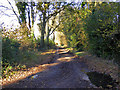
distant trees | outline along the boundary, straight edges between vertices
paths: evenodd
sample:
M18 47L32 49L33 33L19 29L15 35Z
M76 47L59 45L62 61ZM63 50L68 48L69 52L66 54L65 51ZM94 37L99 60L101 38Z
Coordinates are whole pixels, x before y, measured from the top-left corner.
M50 21L48 20L52 17L56 17L57 14L61 12L61 11L65 9L65 7L69 6L71 4L67 3L69 4L65 3L57 2L56 3L52 2L53 3L49 2L39 2L37 6L37 8L40 12L42 14L38 15L40 16L41 24L41 41L40 46L43 47L44 45L44 37L45 31L46 23ZM48 25L47 38L47 44L49 44L49 40L50 32L53 28L52 34L54 32L59 25L60 24L56 25L55 27L49 27ZM53 21L53 24L51 25L53 25L55 21L54 22L55 18Z
M17 12L14 8L11 2L12 1L7 0L9 4L10 5L12 10L16 16L20 25L20 28L17 30L15 30L9 33L13 34L13 33L17 35L15 36L15 35L11 36L12 37L14 36L18 38L23 41L29 39L33 40L34 34L33 36L34 32L34 31L32 27L33 27L35 20L35 15L36 13L38 14L40 18L39 21L40 19L40 25L39 23L41 35L40 36L40 46L41 48L45 46L44 42L45 38L44 34L45 35L46 33L47 46L49 46L49 36L59 27L60 23L61 22L56 23L56 21L55 21L57 17L60 18L57 15L62 11L68 6L72 4L71 3L61 2L21 2L15 1L15 4L18 10L18 14ZM50 18L52 22L50 26L49 22L49 20ZM35 12L34 8L36 8L36 12ZM48 23L48 24L46 28L46 23ZM49 29L46 29L47 28ZM45 31L46 30L48 31Z
M16 11L15 6L13 6L10 0L7 0L11 8L11 9L17 18L20 25L20 26L19 30L14 30L14 34L17 34L16 35L17 36L14 35L13 34L13 36L20 38L18 37L22 37L23 40L25 40L25 38L29 38L33 39L34 35L33 36L34 32L33 34L33 29L30 29L33 27L34 21L34 15L35 11L33 9L34 5L35 6L33 2L18 2L14 0L15 2L15 4L17 8L17 9ZM31 13L30 15L30 11L31 9ZM18 9L18 13L17 11Z
M25 25L28 24L27 28L28 26L28 32L30 33L28 33L31 38L33 39L34 37L34 32L33 28L35 20L35 14L36 16L35 9L34 8L38 5L35 5L35 2L16 2L16 5L18 9L20 16L19 17L21 21L21 25L25 26L23 25L27 26Z

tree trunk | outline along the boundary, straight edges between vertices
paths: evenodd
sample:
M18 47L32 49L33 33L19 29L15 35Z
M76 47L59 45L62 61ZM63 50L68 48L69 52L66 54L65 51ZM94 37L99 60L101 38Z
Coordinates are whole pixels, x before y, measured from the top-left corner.
M53 42L55 42L55 32L53 32Z
M47 46L49 46L49 32L50 34L49 26L47 28ZM49 25L49 21L48 24Z
M34 2L31 2L31 24L32 22L31 27L31 36L34 41L35 36L34 35L34 28L33 30L34 22L34 11L33 6Z
M30 31L31 29L31 25L30 14L30 10L28 5L28 23Z
M118 3L118 33L120 33L120 3Z
M50 31L49 25L49 21L48 19L47 31L47 47L49 47L49 39L50 33L49 35ZM49 15L49 5L48 7L48 17Z
M46 23L45 20L46 16L46 12L44 10L43 15L43 22L41 32L41 44L40 42L41 46L40 44L41 48L44 47L44 36Z

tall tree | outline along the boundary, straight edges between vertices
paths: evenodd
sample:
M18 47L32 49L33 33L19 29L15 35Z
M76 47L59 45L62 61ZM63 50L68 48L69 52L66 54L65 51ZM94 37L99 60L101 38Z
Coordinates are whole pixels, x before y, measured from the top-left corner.
M25 2L18 2L16 5L18 9L20 16L20 17L22 23L26 23L26 11L25 13L26 9L26 6L29 5ZM29 11L28 10L28 12L29 12Z
M16 5L19 11L20 17L19 17L21 21L21 23L25 25L25 27L28 23L28 27L27 25L29 31L28 31L31 38L32 39L34 39L34 32L33 28L35 19L34 20L35 16L35 12L34 7L36 7L35 2L17 2L16 0ZM28 15L28 16L27 17L27 15ZM27 21L27 19L28 19L28 20Z

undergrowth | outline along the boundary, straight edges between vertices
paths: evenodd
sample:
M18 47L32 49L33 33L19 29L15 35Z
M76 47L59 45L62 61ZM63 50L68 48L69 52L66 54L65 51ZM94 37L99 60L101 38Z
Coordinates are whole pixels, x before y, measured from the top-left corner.
M41 54L42 52L47 50L53 47L52 45L54 45L53 42L50 41L50 47L48 48L46 47L41 49L39 44L40 40L35 40L35 41L31 43L30 40L28 40L21 42L17 40L4 37L2 40L2 63L1 61L2 65L2 76L3 80L5 78L7 78L15 74L16 72L17 74L17 71L23 70L27 70L27 68L28 68L34 64L39 62L40 64L40 59L42 62L44 58Z

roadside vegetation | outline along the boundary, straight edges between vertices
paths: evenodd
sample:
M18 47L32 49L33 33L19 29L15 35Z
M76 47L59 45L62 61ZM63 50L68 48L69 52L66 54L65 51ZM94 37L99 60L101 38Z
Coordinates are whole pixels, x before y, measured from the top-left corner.
M63 22L64 21L62 25L63 27L61 30L63 31L67 38L68 44L68 46L72 48L77 51L87 51L92 54L97 56L98 57L107 58L105 59L113 60L114 62L119 64L120 62L120 38L119 40L120 35L119 22L119 13L118 11L119 7L119 3L114 3L112 2L108 4L107 2L101 3L97 2L99 3L93 4L95 3L85 3L83 2L81 6L82 7L81 9L67 8L64 14L66 16L63 18ZM89 8L88 6L85 8L85 5L87 5L89 4ZM70 17L67 17L68 16Z
M39 44L40 40L40 39L32 41L31 38L25 39L19 39L21 40L15 39L15 36L13 37L14 34L11 31L11 34L6 35L4 34L6 33L10 33L8 32L4 32L3 30L2 46L2 79L7 78L13 75L18 71L23 70L28 70L26 69L32 66L34 66L38 64L43 64L45 61L47 64L46 60L49 56L53 54L52 51L57 48L56 47L54 43L55 42L50 41L49 47L40 48ZM48 52L46 51L50 51L50 53L46 55L42 55L43 52Z

